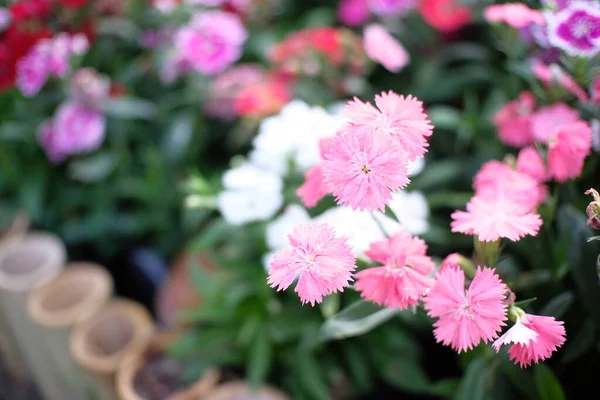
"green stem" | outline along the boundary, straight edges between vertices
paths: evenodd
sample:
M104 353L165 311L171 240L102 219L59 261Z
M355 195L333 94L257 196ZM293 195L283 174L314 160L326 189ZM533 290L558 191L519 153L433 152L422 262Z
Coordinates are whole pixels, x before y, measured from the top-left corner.
M499 257L500 251L500 239L493 242L483 242L479 240L477 236L474 236L474 245L476 253L480 261L484 263L488 267L493 269L496 265Z

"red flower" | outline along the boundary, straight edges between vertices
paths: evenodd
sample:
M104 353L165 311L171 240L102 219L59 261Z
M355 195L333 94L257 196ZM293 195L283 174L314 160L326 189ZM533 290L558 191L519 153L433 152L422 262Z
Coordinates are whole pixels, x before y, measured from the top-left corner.
M243 116L248 116L252 117L257 116L261 117L274 114L280 111L283 106L290 100L291 96L289 86L287 82L277 78L272 78L268 81L250 85L240 91L235 100L235 108L238 115Z
M89 0L59 0L59 3L65 7L69 8L78 9L85 5L85 4L89 2Z
M469 7L459 4L457 0L421 0L419 6L419 12L424 20L431 26L442 32L451 32L459 29L470 23L473 19L471 11Z
M13 21L17 23L21 21L32 19L42 19L48 16L51 11L51 0L23 0L15 3L10 6L10 9Z

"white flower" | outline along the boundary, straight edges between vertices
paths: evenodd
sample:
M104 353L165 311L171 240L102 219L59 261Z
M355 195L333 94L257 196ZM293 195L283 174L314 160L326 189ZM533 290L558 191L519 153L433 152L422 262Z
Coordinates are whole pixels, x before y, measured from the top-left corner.
M357 254L364 252L369 248L371 243L378 241L385 240L387 236L402 231L402 226L382 213L375 213L371 214L367 211L354 211L350 208L341 206L337 206L324 212L314 219L316 222L329 224L334 228L337 235L347 237L350 245Z
M266 232L266 240L268 247L272 250L278 250L290 247L290 245L287 237L297 225L303 224L308 222L310 218L306 210L302 206L295 204L291 204L286 207L284 213L267 225Z
M405 231L413 235L417 235L425 233L429 228L428 218L430 210L425 196L421 192L417 191L410 192L404 191L397 191L392 194L393 198L389 203L390 208Z
M230 224L239 225L249 222L270 219L281 206L283 202L282 190L283 182L280 176L271 172L262 170L250 164L246 163L226 172L223 177L223 185L225 190L218 195L218 207L225 220Z
M331 115L321 107L311 107L302 101L294 100L286 105L278 115L267 118L262 122L258 133L253 142L254 147L249 156L252 163L281 175L288 174L290 162L294 163L299 170L304 171L320 161L319 143L320 139L333 136L345 121L342 115Z
M521 318L517 318L516 323L501 336L491 345L498 353L500 346L512 343L526 345L528 345L531 340L537 341L538 336L537 332L527 327L522 323Z
M416 160L409 164L409 171L408 176L415 176L420 174L423 170L425 166L425 160L422 156L421 158L417 158Z

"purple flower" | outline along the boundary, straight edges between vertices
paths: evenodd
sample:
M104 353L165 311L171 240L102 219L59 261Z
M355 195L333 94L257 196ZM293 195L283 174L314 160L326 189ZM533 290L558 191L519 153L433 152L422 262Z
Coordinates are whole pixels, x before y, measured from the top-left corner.
M339 20L346 25L351 26L358 26L363 24L368 21L370 15L370 11L368 5L368 0L342 0L339 4L337 12Z
M105 76L101 75L93 68L82 68L74 72L70 82L70 96L73 101L80 103L93 108L99 108L104 100L108 97L110 89L110 79Z
M600 7L593 5L590 3L579 1L570 3L569 7L552 14L552 13L547 14L548 31L550 43L554 46L563 50L570 55L579 56L592 56L600 51Z
M416 7L418 3L418 0L368 0L369 7L373 13L382 16L395 15L399 15L404 13Z
M56 163L63 161L68 155L86 153L96 150L103 143L105 136L105 117L98 111L81 104L73 102L67 102L60 106L52 120L46 121L41 125L38 133L38 137L40 144L44 149L50 161Z
M241 57L243 44L247 37L247 33L239 18L234 14L218 11L197 13L189 23L178 31L175 38L175 47L178 54L194 69L208 75L218 73Z

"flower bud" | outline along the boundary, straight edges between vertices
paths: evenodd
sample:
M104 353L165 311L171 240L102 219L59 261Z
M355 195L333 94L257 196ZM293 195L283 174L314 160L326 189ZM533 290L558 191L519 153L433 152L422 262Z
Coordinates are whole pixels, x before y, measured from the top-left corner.
M587 224L595 230L600 230L600 194L596 190L591 188L584 193L588 195L592 195L594 200L590 202L586 209L586 213L588 217Z

